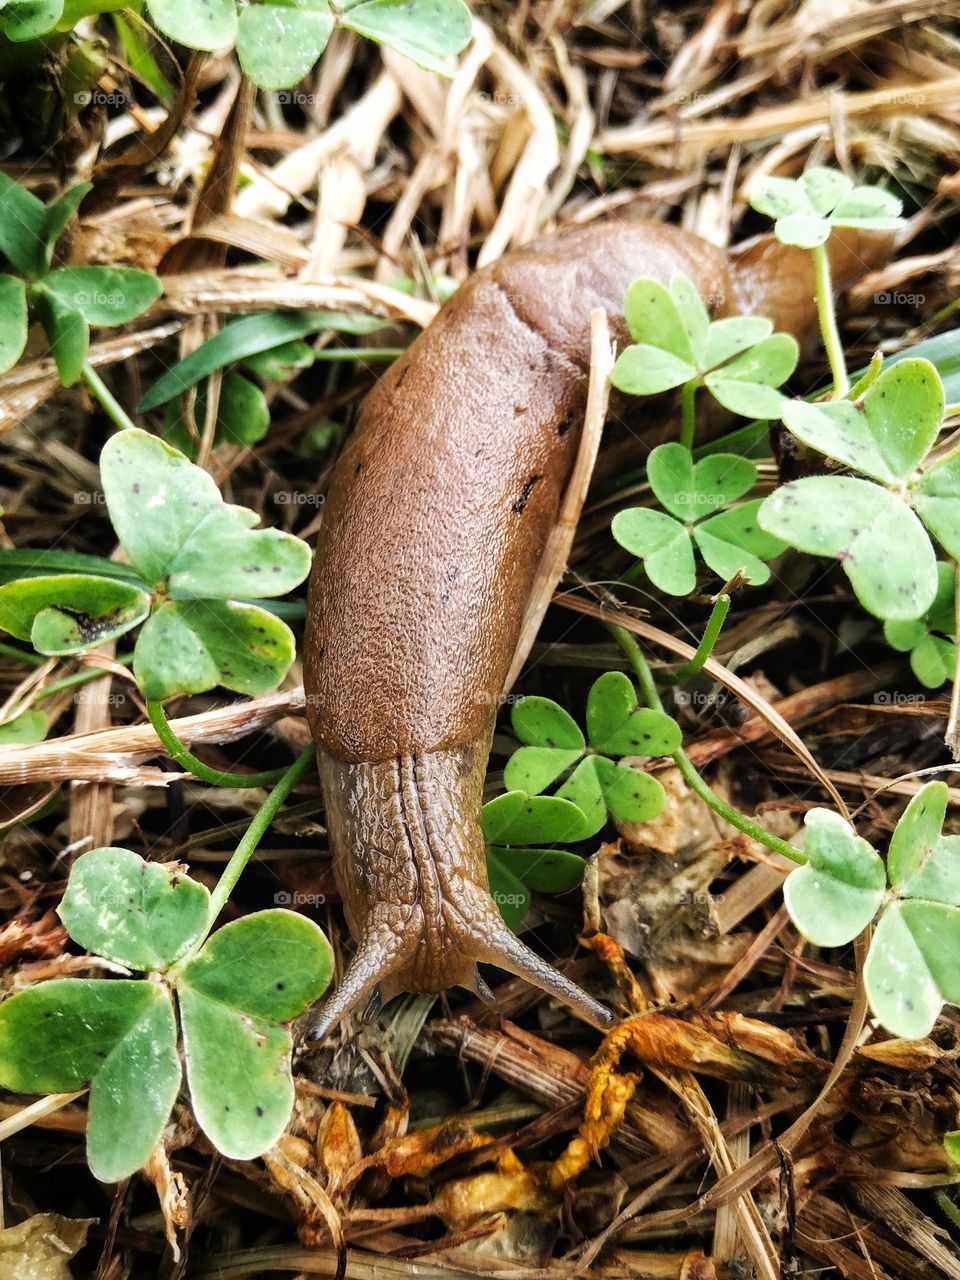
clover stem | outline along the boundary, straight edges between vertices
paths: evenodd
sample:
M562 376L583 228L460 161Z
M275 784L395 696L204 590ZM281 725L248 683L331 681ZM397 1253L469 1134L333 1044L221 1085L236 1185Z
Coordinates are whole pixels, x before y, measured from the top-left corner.
M255 773L241 774L221 771L207 765L192 754L176 735L168 721L161 702L146 700L146 709L151 724L170 757L188 771L201 780L215 786L234 788L248 788L270 786L280 783L285 777L288 770L284 768Z
M94 368L90 361L86 359L82 368L82 378L105 412L117 427L122 430L134 428L135 424L111 392Z
M681 747L671 757L687 784L717 815L749 837L773 851L801 864L807 861L802 852L750 819L718 796L701 776ZM625 630L613 624L604 624L629 661L647 704L652 709L662 711L663 707L650 667L635 637Z
M849 381L843 348L837 324L829 260L825 244L821 244L812 249L815 270L816 302L821 332L833 379L834 385L829 398L836 400L845 398L849 390Z
M727 594L722 594L717 597L700 642L694 655L686 664L670 677L669 684L676 684L699 673L711 655L730 609L731 597Z
M694 443L696 426L695 413L695 400L698 384L695 378L683 384L681 395L681 428L680 443L687 449L692 451Z
M219 879L211 895L209 920L212 925L222 910L247 863L287 797L312 764L315 756L315 747L311 745L305 749L287 769L282 771L282 777L255 814Z
M957 728L960 724L960 584L957 580L957 576L960 571L960 566L955 561L954 566L955 584L954 588L955 610L955 665L948 721L945 734L945 741L955 760L960 759L960 733Z

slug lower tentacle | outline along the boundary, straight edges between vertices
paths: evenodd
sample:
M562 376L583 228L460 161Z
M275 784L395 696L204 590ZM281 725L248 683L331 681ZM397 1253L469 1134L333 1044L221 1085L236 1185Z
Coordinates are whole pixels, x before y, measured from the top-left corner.
M304 647L304 682L312 731L317 742L334 871L357 952L342 982L323 1008L314 1034L323 1035L346 1013L406 990L439 991L456 984L484 994L476 963L492 963L557 995L596 1027L610 1025L610 1013L530 950L506 927L489 893L479 816L493 724L546 538L555 521L576 453L585 400L590 310L604 306L623 340L622 298L631 280L644 275L666 283L678 270L692 278L714 314L760 313L805 342L817 326L810 255L765 238L728 255L694 236L657 223L631 220L593 225L528 246L471 276L368 396L332 476L311 579ZM848 233L831 238L831 258L838 287L888 256L888 238Z

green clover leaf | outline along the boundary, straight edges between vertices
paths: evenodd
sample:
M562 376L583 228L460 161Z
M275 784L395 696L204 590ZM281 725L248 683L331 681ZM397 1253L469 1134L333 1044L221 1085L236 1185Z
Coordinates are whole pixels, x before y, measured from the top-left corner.
M950 793L945 783L937 781L927 784L913 797L897 823L888 852L887 870L891 885L900 897L924 899L960 907L960 837L941 835Z
M584 839L599 832L610 814L623 821L640 822L653 818L663 808L664 794L658 781L637 768L608 758L612 756L661 756L676 752L682 739L676 722L662 712L639 707L633 683L622 673L605 673L592 686L587 699L587 738L570 715L552 700L538 697L522 698L512 709L512 723L522 745L508 760L503 777L509 793L485 806L485 839L492 845L560 839ZM548 801L566 804L580 814L580 822L568 825L564 834L544 832L553 815L537 808ZM553 798L535 795L563 779ZM516 832L518 822L523 824L523 839Z
M952 558L960 558L960 455L948 457L927 469L910 484L909 494L913 504L924 523Z
M838 946L853 940L881 911L864 966L865 989L873 1012L890 1034L917 1039L930 1033L944 1003L960 1002L960 836L941 834L950 792L943 782L931 782L922 787L903 812L891 838L886 867L875 851L837 813L817 808L806 815L804 847L808 862L791 873L783 887L787 908L798 929L817 946Z
M587 825L582 811L568 800L552 796L528 796L523 790L511 790L483 805L481 827L486 844L487 867L490 890L507 925L516 930L530 907L531 891L558 894L576 887L582 880L584 859L563 850L539 847L543 841L569 842L585 838Z
M782 486L762 502L757 516L760 528L808 554L831 556L839 560L860 602L871 614L885 620L910 620L922 616L932 605L937 589L937 562L930 540L917 517L896 493L868 481L846 476L807 477Z
M773 323L761 317L731 317L712 322L695 287L685 275L675 273L667 287L648 277L632 282L624 297L624 314L634 343L621 352L611 373L611 382L619 389L633 395L652 395L687 384L705 385L722 405L735 413L758 418L779 416L782 398L776 388L787 380L795 368L800 350L793 336L773 333Z
M14 580L0 586L0 628L21 640L29 640L41 654L68 654L78 652L118 637L142 622L149 614L151 597L145 586L118 579L80 573L63 573Z
M795 436L822 454L889 486L905 480L919 466L937 439L944 413L944 387L934 366L927 359L907 358L883 370L867 391L860 405L845 401L809 403L797 399L784 404L783 419Z
M864 978L871 1008L887 1030L895 1035L913 1039L923 1038L932 1030L944 1002L960 1004L960 910L953 906L931 901L909 899L892 903L883 914L877 926L864 968Z
M765 583L771 574L765 561L780 553L786 544L758 525L759 499L729 507L754 485L757 470L751 461L735 454L710 454L694 464L689 450L675 442L656 447L648 458L647 471L654 494L670 514L645 508L633 508L620 512L611 523L615 541L642 560L648 577L660 590L673 595L688 595L696 586L695 546L708 567L726 581L739 571L753 584Z
M196 957L183 967L177 980L188 1082L197 1121L222 1153L236 1159L253 1159L273 1145L285 1129L293 1106L294 1089L290 1068L292 1037L285 1024L301 1013L325 991L332 974L332 951L320 928L304 917L288 911L270 910L251 914L216 931Z
M955 620L955 587L956 571L953 563L937 562L938 583L933 602L923 617L907 621L888 621L884 623L884 636L888 644L899 652L909 652L911 669L919 682L929 689L938 688L953 677L956 665Z
M56 979L25 989L0 1004L0 1085L17 1092L46 1093L69 1091L90 1085L86 1151L92 1172L105 1183L124 1179L145 1163L159 1140L180 1089L181 1073L173 1008L169 993L156 984L139 980Z
M193 0L149 0L148 7L153 20L166 35L192 48L214 51L235 45L242 70L259 88L286 89L303 79L323 51L336 24L395 49L427 69L446 75L452 74L450 59L467 46L472 30L470 11L462 0L345 0L334 6L326 0L267 0L238 8L236 0L206 0L202 5Z
M209 894L205 887L185 874L182 868L174 864L148 862L126 849L109 847L92 850L80 856L72 867L67 889L58 912L71 938L87 950L137 971L161 971L170 967L209 927Z
M784 899L792 920L803 935L818 946L838 946L849 942L868 926L881 904L887 883L883 861L869 843L857 835L850 824L829 809L813 809L805 815L804 851L809 861L791 872L784 885Z
M885 190L870 186L857 186L845 175L829 168L811 167L797 179L771 177L759 182L749 200L753 208L775 220L774 234L783 243L809 249L825 244L835 226L874 231L892 231L902 225L901 201Z

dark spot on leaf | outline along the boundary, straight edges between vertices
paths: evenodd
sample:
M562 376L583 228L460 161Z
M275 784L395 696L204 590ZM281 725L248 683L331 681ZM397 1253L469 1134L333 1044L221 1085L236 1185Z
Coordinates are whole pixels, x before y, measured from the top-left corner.
M264 1113L263 1106L257 1105L255 1109L257 1117L263 1117Z

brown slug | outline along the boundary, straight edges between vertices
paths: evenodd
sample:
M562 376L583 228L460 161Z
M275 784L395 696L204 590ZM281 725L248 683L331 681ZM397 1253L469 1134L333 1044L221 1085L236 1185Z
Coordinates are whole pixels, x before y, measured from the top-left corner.
M555 519L575 457L586 394L591 308L605 308L623 345L622 298L634 278L689 275L715 314L760 313L804 342L817 330L811 255L764 237L730 253L673 227L638 219L592 224L530 245L493 263L469 278L368 396L332 476L311 577L304 648L304 680L310 724L317 743L334 872L357 951L338 988L322 1008L313 1035L323 1037L346 1012L409 991L439 991L459 984L489 999L476 963L491 963L552 993L596 1027L609 1027L612 1014L519 940L506 926L488 890L480 808L494 721L543 545ZM829 241L834 279L840 287L887 257L889 238L843 232Z

